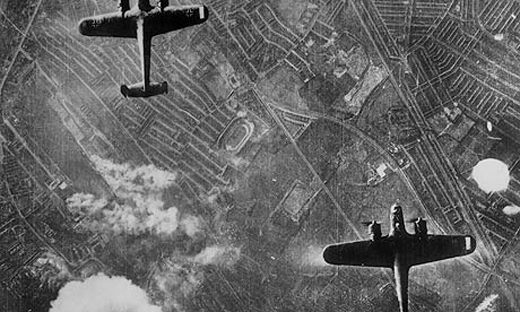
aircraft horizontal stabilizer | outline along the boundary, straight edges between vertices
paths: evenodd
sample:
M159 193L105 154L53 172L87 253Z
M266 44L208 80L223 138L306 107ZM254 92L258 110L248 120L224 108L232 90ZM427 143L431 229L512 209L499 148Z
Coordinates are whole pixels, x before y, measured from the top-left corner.
M121 93L126 97L148 97L167 93L168 89L167 81L165 81L161 83L151 83L145 90L144 86L142 82L131 85L130 86L124 85L121 86Z

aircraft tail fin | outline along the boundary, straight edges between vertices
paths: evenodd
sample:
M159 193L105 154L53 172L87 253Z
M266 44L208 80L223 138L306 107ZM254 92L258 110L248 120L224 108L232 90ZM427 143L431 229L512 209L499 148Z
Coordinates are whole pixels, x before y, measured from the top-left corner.
M128 85L121 85L121 92L124 97L148 97L162 94L166 94L168 91L168 86L166 81L160 83L151 83L145 88L142 82L127 86Z

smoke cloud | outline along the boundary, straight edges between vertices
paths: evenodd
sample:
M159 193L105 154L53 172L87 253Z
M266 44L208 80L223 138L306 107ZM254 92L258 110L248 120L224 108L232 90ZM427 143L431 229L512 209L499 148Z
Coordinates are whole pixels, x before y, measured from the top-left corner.
M497 192L502 191L507 189L511 178L509 170L507 164L497 159L492 158L488 158L480 161L473 167L472 171L471 176L477 183L479 188L487 193L493 192Z
M183 305L205 280L205 274L209 266L216 266L220 269L230 268L238 262L241 256L241 249L225 243L225 238L221 239L219 245L210 245L204 248L199 247L206 244L207 237L203 233L204 222L196 216L183 213L176 207L167 204L162 196L175 184L176 174L158 169L154 166L135 167L128 164L117 164L105 159L93 157L94 166L107 182L113 193L113 198L100 198L92 194L78 193L67 199L67 204L70 210L84 219L80 221L91 230L107 231L111 234L138 234L147 232L155 234L171 234L178 230L190 237L189 243L183 242L179 248L173 248L163 253L151 263L144 263L140 266L151 266L152 272L149 286L154 294L154 302L167 311L184 311ZM53 309L49 312L75 311L79 312L124 311L139 311L152 312L161 311L159 307L150 305L145 292L121 277L110 278L103 275L98 275L81 282L71 282L61 289L57 300L52 303ZM128 301L128 305L121 308L118 304L128 299L122 294L115 296L104 288L110 288L119 293L129 293L131 297L136 297L135 301ZM216 201L218 194L214 194L210 201ZM100 302L95 304L86 304L91 302ZM78 307L89 307L82 310ZM114 296L113 301L108 299Z
M240 249L235 247L229 246L221 246L216 245L207 247L195 256L191 258L191 261L203 265L209 265L211 264L219 266L223 266L228 267L233 265L239 260L240 256Z
M154 277L155 282L160 291L165 295L166 300L165 305L168 306L180 306L175 302L182 300L182 296L188 296L204 281L204 275L202 271L191 265L184 263L175 263L166 261L168 262L163 263L161 269L157 271Z
M97 198L91 194L77 193L67 199L68 206L71 211L86 217L84 221L92 230L101 231L108 231L117 234L125 233L136 234L151 232L158 234L171 234L179 229L192 237L200 232L200 222L197 217L186 214L182 215L176 207L165 208L165 204L162 198L165 191L172 186L177 176L177 174L161 170L152 165L133 167L128 164L117 164L93 155L92 159L98 172L102 175L114 192L115 198L109 200L105 198Z
M57 299L51 303L51 307L50 312L162 312L161 308L151 304L145 291L133 284L124 277L108 277L102 274L98 274L83 281L74 281L67 284L59 291Z
M54 253L50 251L47 251L41 255L35 262L31 264L31 269L32 269L38 272L38 276L41 282L49 287L60 287L66 282L72 279L73 277L65 261Z
M99 211L109 203L106 199L97 199L94 195L90 194L82 193L77 193L67 199L67 203L75 207L80 211L88 211L86 210Z
M475 311L476 312L495 312L496 310L496 302L500 295L496 294L492 294L485 298L477 307Z
M199 218L196 217L191 215L189 215L182 219L180 223L183 230L187 235L193 238L194 237L201 231L200 228L201 227Z
M509 216L514 216L520 214L520 207L515 205L510 205L503 208L503 213Z
M169 259L165 259L158 265L158 269L154 273L153 280L156 288L162 295L162 305L168 309L176 311L183 311L181 302L184 302L205 280L204 270L207 266L214 265L220 268L230 268L237 263L241 255L241 249L228 245L214 245L205 248L194 256L174 256Z
M228 157L228 161L235 166L235 167L240 168L246 167L249 163L245 158L237 156L232 155Z

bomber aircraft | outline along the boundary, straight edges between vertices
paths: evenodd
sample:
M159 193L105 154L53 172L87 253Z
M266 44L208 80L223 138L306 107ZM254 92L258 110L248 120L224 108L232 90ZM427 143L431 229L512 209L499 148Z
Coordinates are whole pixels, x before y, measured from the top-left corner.
M367 222L371 239L367 240L329 245L323 250L323 258L328 264L389 268L393 269L396 290L401 312L408 312L408 270L413 266L470 254L476 249L476 240L470 235L433 235L427 233L426 221L421 218L414 219L415 233L410 235L405 228L402 209L400 205L394 204L391 208L390 214L391 228L388 235L382 237L381 226L377 221Z
M169 6L169 0L160 0L159 6L151 6L149 0L138 0L138 4L131 9L129 0L119 0L120 11L86 18L82 19L79 24L79 31L82 35L89 36L99 36L129 38L137 38L140 52L142 78L142 82L137 83L129 86L121 85L121 93L126 97L147 97L167 93L167 82L155 83L150 83L150 68L151 46L152 37L161 34L202 23L208 19L208 8L203 5Z

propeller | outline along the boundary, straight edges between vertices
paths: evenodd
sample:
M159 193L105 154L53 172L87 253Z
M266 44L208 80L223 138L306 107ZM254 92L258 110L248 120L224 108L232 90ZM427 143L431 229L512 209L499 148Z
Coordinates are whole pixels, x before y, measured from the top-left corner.
M414 218L407 221L408 222L414 223L415 230L415 234L420 236L424 236L427 235L427 226L426 219L421 218L423 217L417 217L419 218Z
M374 220L375 221L368 221L360 222L364 225L368 227L368 231L373 241L377 240L381 238L381 224L378 222Z

